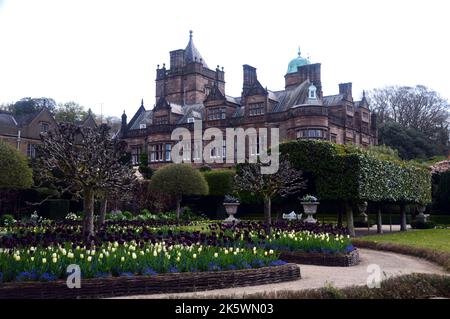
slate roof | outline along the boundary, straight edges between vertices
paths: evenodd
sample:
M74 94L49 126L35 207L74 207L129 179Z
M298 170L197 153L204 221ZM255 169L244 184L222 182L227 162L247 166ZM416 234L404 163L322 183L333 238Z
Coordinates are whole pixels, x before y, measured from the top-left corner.
M185 62L188 63L196 61L199 62L201 61L204 67L208 69L208 67L205 61L202 57L200 53L195 46L193 42L192 35L192 31L190 31L190 38L187 46L185 49Z
M323 99L323 105L326 106L331 106L340 105L344 98L344 95L342 94L336 94L338 95L324 96Z

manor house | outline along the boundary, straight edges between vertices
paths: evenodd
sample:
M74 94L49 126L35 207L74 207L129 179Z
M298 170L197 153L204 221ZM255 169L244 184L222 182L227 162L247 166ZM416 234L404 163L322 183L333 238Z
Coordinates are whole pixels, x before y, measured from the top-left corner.
M243 80L241 96L235 97L226 94L225 75L223 67L210 68L194 44L191 30L186 48L170 51L170 67L164 64L156 68L156 103L152 109L145 109L143 102L129 122L124 111L119 136L127 141L134 165L138 163L142 152L147 152L150 166L156 168L171 161L171 151L176 141L171 141L171 132L178 127L184 127L192 131L196 121L201 121L203 130L214 127L224 130L228 128L279 128L280 141L296 139L320 139L342 144L352 143L365 146L377 144L376 116L370 111L364 92L361 101L353 100L352 83L339 83L339 94L326 96L322 92L321 63L312 63L298 52L298 56L290 61L285 76L285 89L280 91L269 90L258 81L256 68L247 64L243 65ZM246 143L248 152L257 154L259 139L249 137ZM211 150L211 157L225 157L225 142L223 148ZM198 155L193 148L190 153L193 158ZM211 167L222 167L226 164L215 164Z

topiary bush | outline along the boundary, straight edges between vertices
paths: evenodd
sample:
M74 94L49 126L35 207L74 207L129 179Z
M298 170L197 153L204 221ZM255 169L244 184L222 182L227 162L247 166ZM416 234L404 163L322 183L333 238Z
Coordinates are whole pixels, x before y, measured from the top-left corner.
M229 169L223 169L221 170L215 170L204 172L203 171L203 175L208 183L209 191L209 195L216 196L225 196L233 191L233 180L236 173L235 170Z
M188 195L207 195L209 190L208 185L202 173L188 164L169 164L157 170L154 174L151 180L150 187L172 195L175 199L177 208L177 221L180 217L180 204L183 196Z
M306 140L298 140L284 143L280 145L281 156L286 156L294 167L312 175L316 188L316 193L319 198L335 200L341 199L350 200L363 200L377 202L397 202L426 204L431 202L431 173L427 168L416 163L401 161L392 156L350 145L340 145L324 141Z

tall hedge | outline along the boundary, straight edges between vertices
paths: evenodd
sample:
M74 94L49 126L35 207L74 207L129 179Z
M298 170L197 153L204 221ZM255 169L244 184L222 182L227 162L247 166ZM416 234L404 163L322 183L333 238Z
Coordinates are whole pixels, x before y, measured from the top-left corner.
M287 156L293 166L313 176L316 187L317 194L320 199L328 199L361 200L374 201L416 203L425 204L431 202L431 174L428 169L413 163L401 161L393 158L389 160L386 155L378 156L374 153L352 145L339 145L323 141L309 140L299 140L280 144L280 151L283 156Z
M208 184L209 188L209 195L218 196L223 196L232 193L233 189L233 183L234 177L236 173L234 169L222 169L220 170L214 170L203 172L203 174Z
M31 187L32 183L32 171L28 164L27 158L10 145L0 141L0 189L25 189Z

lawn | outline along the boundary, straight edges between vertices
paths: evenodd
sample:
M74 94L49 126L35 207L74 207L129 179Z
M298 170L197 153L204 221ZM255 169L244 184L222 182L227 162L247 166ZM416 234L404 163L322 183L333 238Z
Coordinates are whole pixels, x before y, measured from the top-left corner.
M443 252L450 253L450 229L430 229L426 230L413 230L405 232L392 233L388 234L365 236L358 239L362 240L368 240L378 242L392 243L416 247L432 249Z

